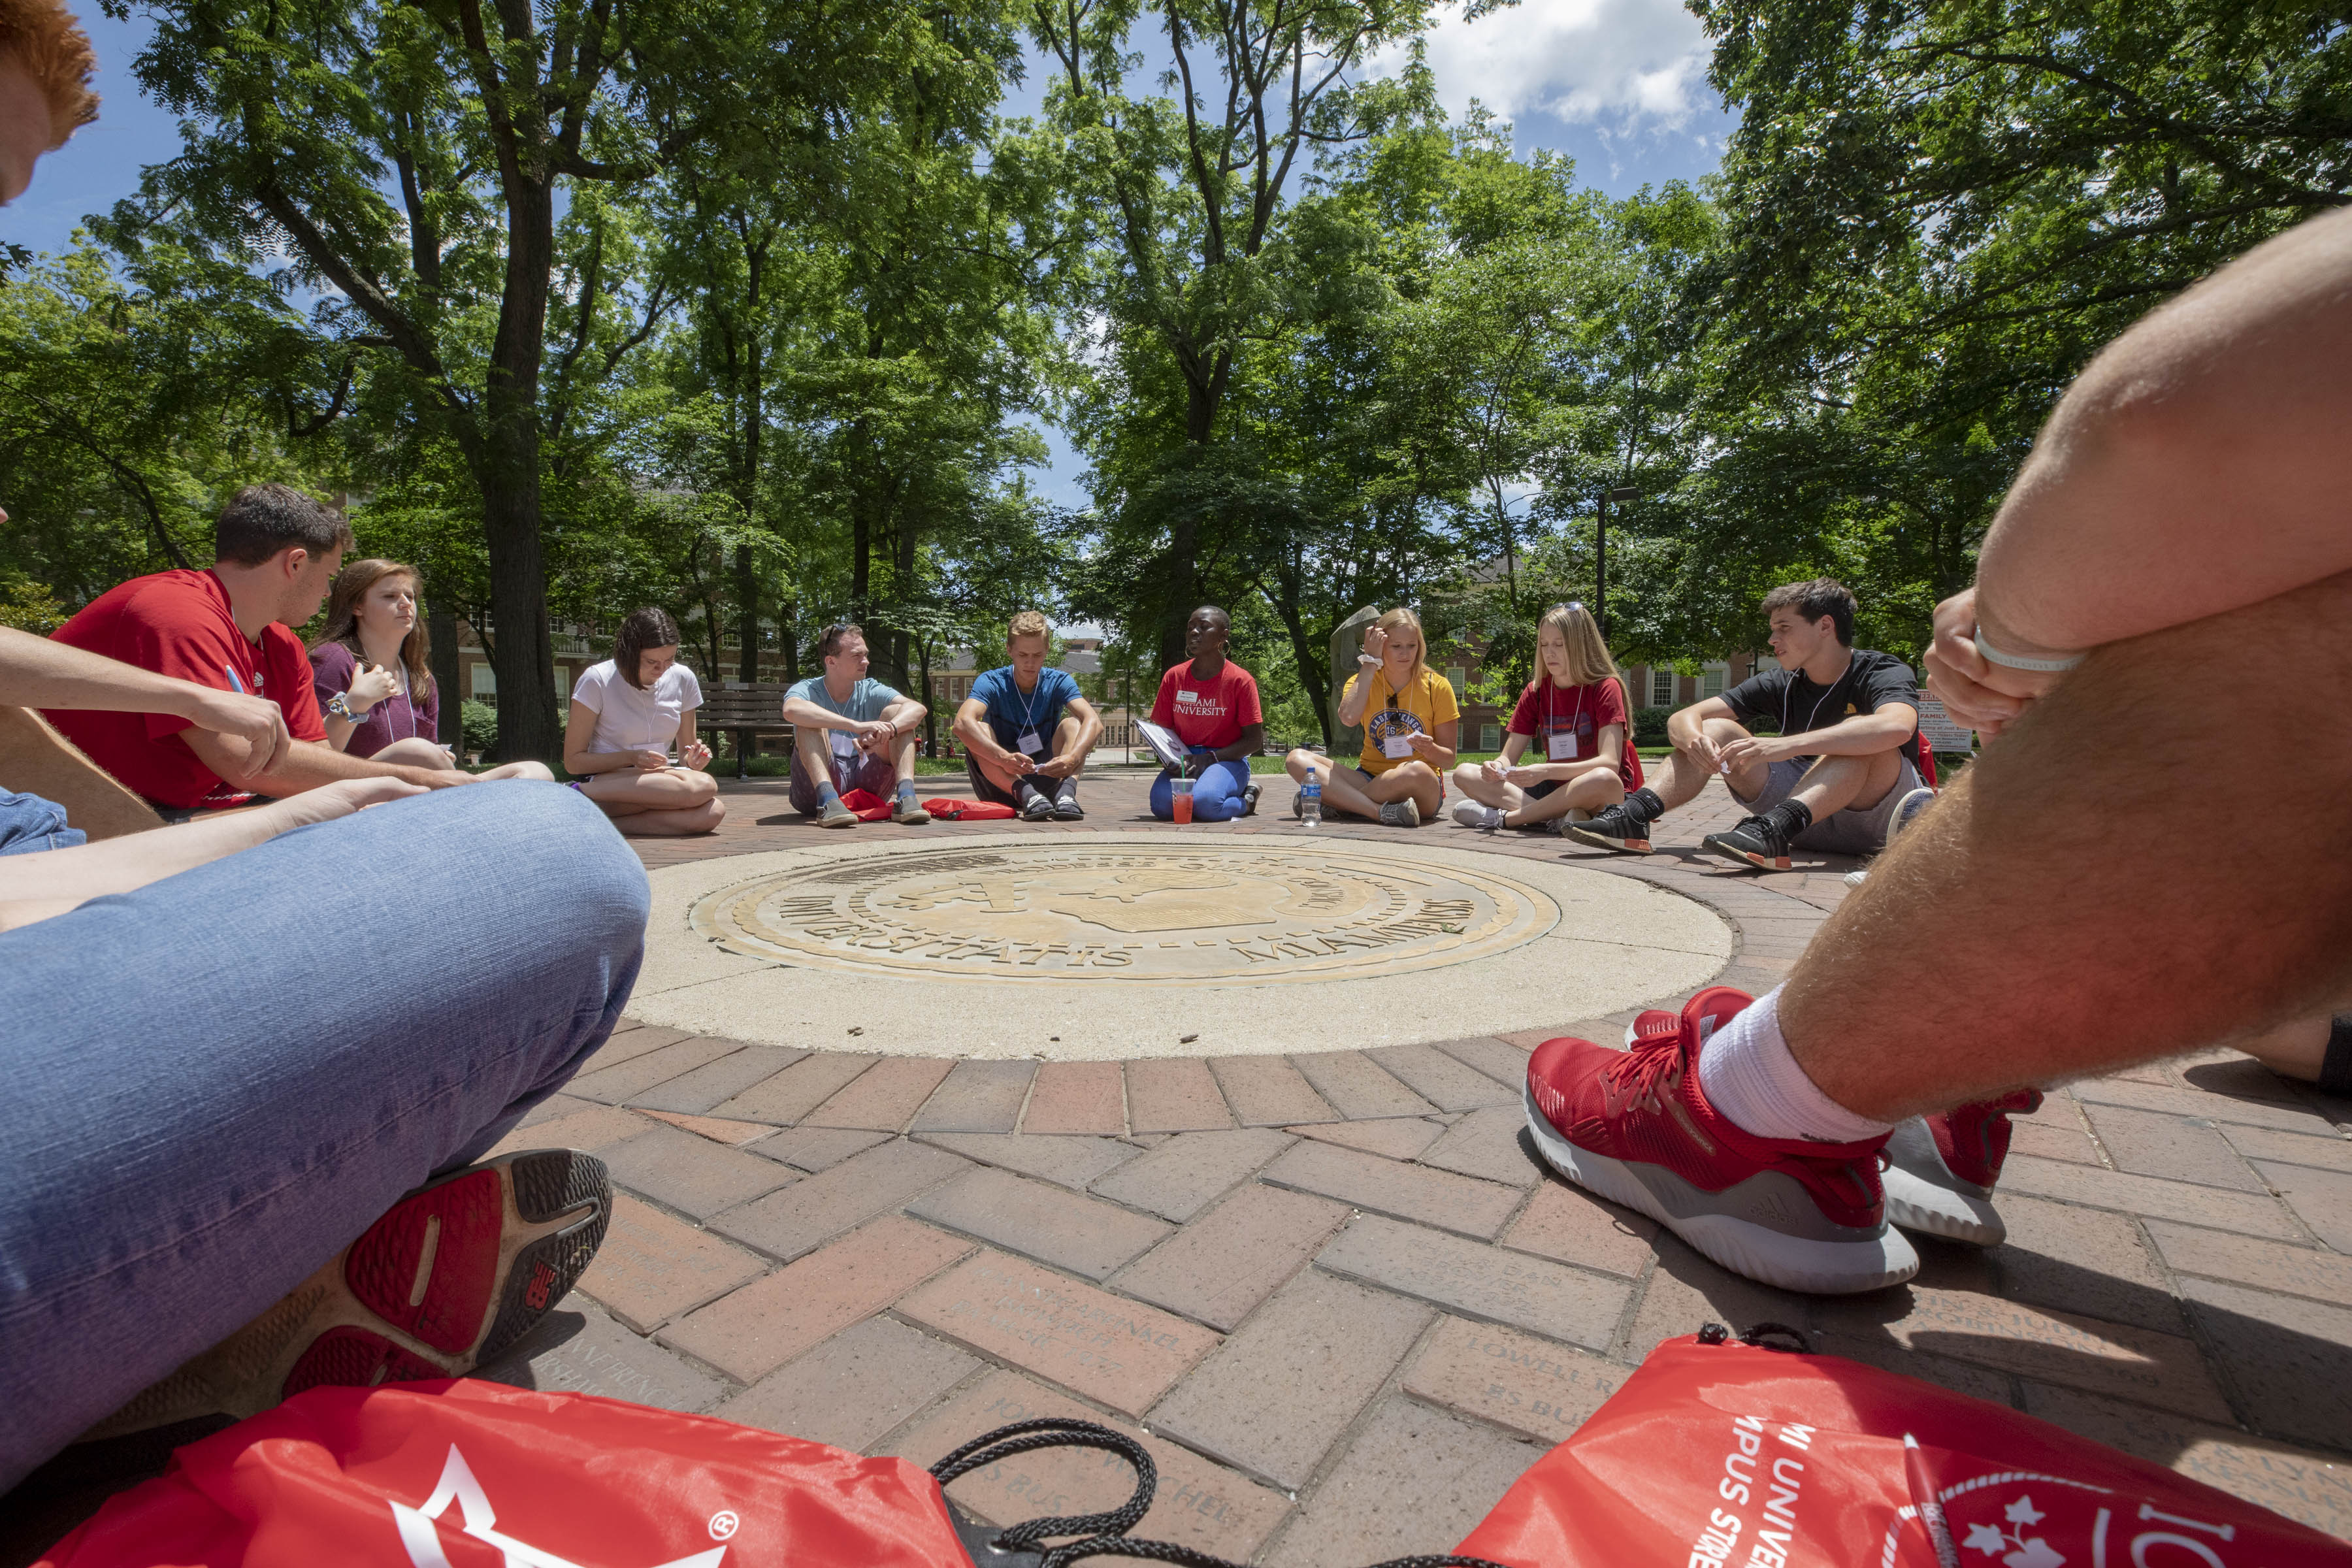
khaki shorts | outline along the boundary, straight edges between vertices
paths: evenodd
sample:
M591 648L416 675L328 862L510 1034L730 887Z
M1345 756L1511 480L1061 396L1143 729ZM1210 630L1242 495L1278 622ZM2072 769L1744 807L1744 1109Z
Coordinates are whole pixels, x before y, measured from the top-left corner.
M1907 794L1925 785L1907 750L1899 755L1901 775L1882 799L1871 806L1852 808L1816 821L1793 838L1792 847L1819 853L1866 857L1879 853L1885 847L1895 807ZM1788 799L1816 758L1785 759L1769 764L1766 784L1756 800L1740 802L1749 813L1759 815Z

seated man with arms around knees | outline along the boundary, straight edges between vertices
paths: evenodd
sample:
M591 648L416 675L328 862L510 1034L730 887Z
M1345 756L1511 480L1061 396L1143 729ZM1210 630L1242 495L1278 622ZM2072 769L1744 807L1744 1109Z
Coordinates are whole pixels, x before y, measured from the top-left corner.
M1722 986L1636 1021L1627 1050L1565 1038L1539 1045L1528 1068L1529 1128L1547 1160L1571 1180L1649 1215L1724 1267L1787 1289L1869 1290L1912 1276L1920 1258L1897 1227L1990 1246L2004 1236L1991 1196L2011 1142L2007 1117L2033 1109L2043 1088L2240 1039L2275 1052L2279 1028L2299 1018L2306 1071L2323 1018L2352 1001L2352 860L2324 849L2352 836L2352 729L2311 721L2308 694L2352 680L2352 531L2344 527L2352 464L2352 213L2336 212L2288 230L2149 314L2093 360L2046 421L1983 542L1976 585L1937 606L1928 679L1956 721L1992 738L1966 773L1901 837L1820 928L1780 989L1758 999ZM2299 679L2233 687L2231 721L2240 734L2294 737L2297 765L2265 774L2264 809L2294 831L2234 833L2215 853L2162 853L2212 800L2212 753L2180 741L2181 671L2292 668Z
M1416 612L1402 606L1386 613L1364 631L1359 674L1349 679L1339 704L1341 726L1362 725L1365 742L1353 769L1304 747L1291 751L1285 763L1293 779L1303 784L1310 773L1320 774L1324 807L1396 826L1412 828L1434 815L1444 800L1444 777L1458 761L1459 702L1449 680L1427 665L1425 637Z
M265 695L235 692L218 670L188 681L0 627L0 703L60 712L172 716L163 736L219 739L216 753L274 787L288 766L309 779L289 800L85 846L0 857L0 1012L12 1075L0 1123L0 1494L72 1440L214 1414L247 1415L307 1385L455 1376L499 1355L554 1307L593 1257L612 1205L602 1165L571 1151L490 1152L610 1036L637 973L650 900L643 867L583 800L548 783L432 793L389 773L334 779L288 731L287 696L310 690L297 647L271 638ZM0 201L20 192L36 156L87 114L88 43L55 0L0 0ZM321 910L358 926L389 961L321 964ZM171 617L132 622L153 653ZM229 626L240 645L282 626ZM425 1268L411 1249L418 1236L438 1237Z
M796 731L788 798L801 816L815 816L828 828L854 827L859 819L840 796L858 788L892 803L891 820L914 826L932 820L919 802L914 784L915 742L927 710L923 704L866 675L871 658L861 627L838 623L825 629L819 646L824 674L803 679L788 689L782 715Z
M1045 668L1050 641L1048 623L1039 611L1018 612L1010 621L1006 644L1011 664L979 676L956 715L952 731L966 745L968 775L979 798L1016 807L1026 820L1080 820L1085 814L1076 798L1077 774L1103 731L1101 720L1067 672Z
M51 635L60 643L193 683L268 698L283 710L294 744L265 777L255 768L247 745L237 737L194 726L175 714L54 710L44 715L98 764L170 819L249 804L255 795L287 796L341 779L391 777L436 788L475 782L472 775L446 768L419 767L352 757L328 745L308 655L292 629L317 614L352 537L341 516L290 487L271 483L245 487L225 508L216 525L215 562L207 571L173 570L132 580L103 594Z
M1763 669L1724 694L1675 711L1666 728L1675 752L1660 765L1654 784L1633 791L1623 803L1565 830L1580 842L1613 850L1649 853L1651 826L1662 814L1695 798L1710 777L1720 774L1749 816L1730 829L1704 837L1700 847L1747 866L1786 870L1792 846L1821 853L1866 856L1879 853L1897 826L1933 797L1920 773L1916 686L1911 668L1886 654L1852 647L1854 599L1840 583L1820 579L1776 587L1762 600L1778 668ZM1768 721L1779 727L1776 737L1753 736L1747 726Z

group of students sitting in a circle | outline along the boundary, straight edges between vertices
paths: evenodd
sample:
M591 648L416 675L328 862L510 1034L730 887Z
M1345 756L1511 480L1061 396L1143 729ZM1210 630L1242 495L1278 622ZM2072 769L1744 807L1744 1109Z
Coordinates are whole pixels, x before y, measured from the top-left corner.
M1323 810L1407 828L1436 816L1454 785L1455 821L1473 828L1547 830L1612 852L1649 853L1651 824L1719 775L1750 815L1699 847L1753 867L1787 869L1790 848L1872 855L1932 795L1912 670L1892 656L1852 647L1854 599L1841 584L1821 579L1777 587L1764 601L1775 662L1727 691L1674 712L1666 727L1673 750L1649 782L1634 745L1627 689L1593 616L1580 603L1551 605L1536 626L1536 668L1508 719L1499 756L1460 762L1460 704L1450 680L1428 665L1425 632L1412 609L1391 608L1365 629L1358 670L1340 693L1338 719L1365 737L1354 764L1301 747L1285 759L1292 781L1319 785ZM583 671L572 689L563 762L580 791L633 836L707 833L725 817L694 718L703 698L668 614L646 607L623 621L613 658ZM335 581L327 636L310 654L329 742L356 756L421 765L451 765L432 737L437 721L412 567L373 559L347 564ZM1024 610L1008 626L1006 666L981 674L951 721L973 793L1031 821L1082 819L1077 779L1105 725L1067 672L1046 667L1051 630L1043 614ZM782 712L796 731L789 796L795 810L833 828L862 820L843 798L860 791L886 805L866 811L907 825L931 820L915 792L915 756L926 705L868 676L870 655L859 626L828 626L818 647L824 671L790 687ZM1248 761L1264 747L1265 719L1255 677L1227 656L1231 617L1205 605L1187 618L1187 659L1163 672L1150 716L1184 748L1184 762L1163 767L1149 795L1153 817L1176 819L1178 794L1190 794L1192 819L1212 824L1254 814L1261 794Z

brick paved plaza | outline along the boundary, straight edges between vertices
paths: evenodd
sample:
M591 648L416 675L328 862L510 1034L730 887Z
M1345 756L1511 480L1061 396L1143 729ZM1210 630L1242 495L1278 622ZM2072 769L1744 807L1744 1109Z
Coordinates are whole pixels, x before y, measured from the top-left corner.
M2352 1105L2303 1093L2227 1052L2075 1086L2020 1127L2000 1194L2011 1239L1992 1253L1921 1240L1926 1268L1912 1287L1850 1300L1803 1300L1731 1278L1653 1227L1544 1173L1520 1131L1524 1054L1556 1033L1617 1040L1630 1015L1541 1021L1534 1028L1362 1051L1111 1062L961 1061L859 1054L849 1031L799 1049L627 1025L512 1143L583 1146L605 1158L625 1194L604 1251L563 1310L492 1376L690 1409L925 1464L992 1426L1041 1414L1085 1415L1145 1434L1163 1469L1160 1504L1139 1531L1245 1561L1336 1565L1448 1548L1549 1445L1566 1436L1658 1342L1713 1320L1801 1325L1826 1349L2005 1402L2346 1536L2352 1526ZM1678 851L1733 813L1719 791L1668 821L1654 858L1607 858L1550 838L1425 826L1421 843L1595 866L1696 898L1733 922L1738 942L1720 982L1759 991L1774 983L1845 889L1841 862L1759 879ZM997 1521L1099 1505L1124 1488L1117 1461L1045 1456L1003 1464L957 1483L959 1500ZM730 821L714 840L646 843L650 866L842 839L791 817L777 784L730 785ZM877 839L1133 831L1145 779L1092 780L1087 824L859 828ZM1301 837L1277 777L1258 817L1192 835ZM1388 830L1326 824L1328 840L1394 838Z

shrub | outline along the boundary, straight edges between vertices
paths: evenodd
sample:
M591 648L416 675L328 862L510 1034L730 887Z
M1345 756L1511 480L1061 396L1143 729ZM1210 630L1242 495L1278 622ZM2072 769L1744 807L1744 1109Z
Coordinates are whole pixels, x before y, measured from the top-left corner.
M471 754L487 753L497 742L497 710L493 705L470 700L462 702L460 717L463 752Z
M1634 743L1638 746L1658 747L1668 744L1666 727L1668 718L1675 710L1669 705L1637 708L1633 715Z

